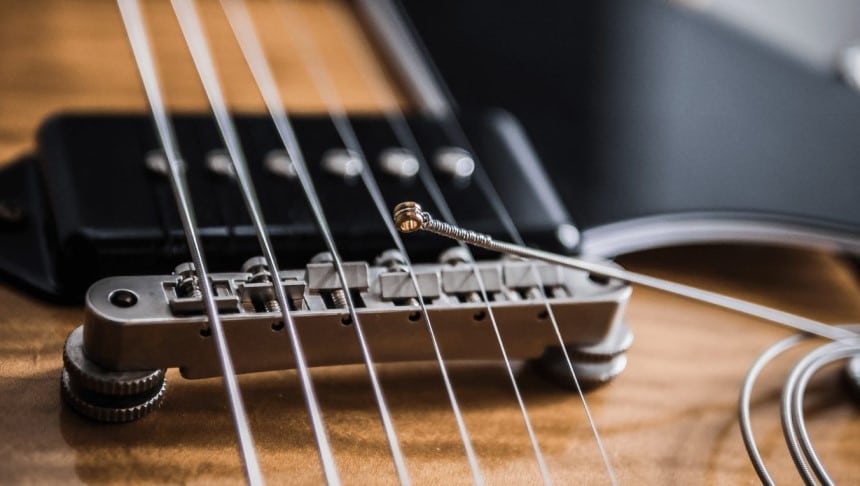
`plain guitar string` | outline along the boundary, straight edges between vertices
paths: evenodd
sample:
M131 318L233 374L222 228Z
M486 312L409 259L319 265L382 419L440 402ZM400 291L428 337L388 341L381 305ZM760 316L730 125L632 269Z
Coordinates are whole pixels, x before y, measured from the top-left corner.
M383 112L400 144L412 152L419 161L420 166L419 175L434 203L448 220L455 221L453 213L436 181L419 145L402 111L393 96L393 89L384 77L376 76L370 72L372 68L369 62L353 62L358 68L365 82L380 104L394 107ZM586 418L596 442L598 450L607 472L611 484L617 484L617 480L596 425L574 369L572 361L565 346L556 317L541 284L538 289L557 338L561 346L567 367L582 404ZM500 198L476 158L476 168L482 176L479 181L494 210L502 221L507 230L516 241L522 241L522 238ZM541 278L534 264L530 264L530 270L535 280L540 282ZM469 144L460 128L461 136L453 137L449 126L447 137L462 139L464 144ZM353 58L364 59L363 52L357 52ZM469 247L461 242L457 242L460 246L470 252ZM359 51L358 45L354 45L354 50ZM469 147L468 147L474 158L474 151Z
M451 383L447 368L433 328L424 298L421 293L412 263L402 238L388 215L389 211L364 151L346 114L338 94L332 83L331 76L320 55L312 37L303 26L304 20L298 10L295 10L296 21L292 21L288 13L284 15L295 43L301 45L297 50L311 76L318 91L327 107L328 112L341 140L348 151L358 158L363 168L360 172L360 177L396 247L402 256L413 287L418 296L419 303L431 343L455 419L475 484L483 484L484 480L476 454Z
M198 278L207 283L209 279L192 202L189 197L183 164L176 145L172 125L166 114L160 87L139 6L136 0L119 0L118 4L144 88L169 169L171 187L176 202ZM247 477L252 484L261 484L262 480L253 440L223 329L210 285L201 285L202 295L206 308L209 325L213 333L220 364L238 437L239 446Z
M222 5L245 58L259 87L271 116L275 121L292 160L301 159L301 154L290 126L288 115L281 100L273 74L257 37L251 20L243 0L222 0ZM448 396L469 461L475 484L482 484L483 480L474 450L441 353L427 308L411 263L401 237L387 216L387 210L375 180L364 181L404 260L405 265L414 289L418 297L419 304Z
M471 153L475 163L475 175L477 184L488 199L493 209L505 226L507 231L514 241L521 245L524 241L504 203L488 176L457 118L450 113L445 118L448 123L443 123L443 127L448 127L447 137ZM617 479L601 437L575 370L556 317L545 291L543 285L538 285L538 291L558 341L565 361L581 403L588 423L595 441L610 483L614 486L618 484ZM530 269L536 281L541 282L541 278L534 263L530 261Z
M366 359L365 362L379 405L384 428L399 479L402 484L410 484L409 476L390 415L385 404L384 397L369 355L369 349L363 336L355 309L349 292L345 285L346 279L343 273L341 259L337 249L298 142L277 89L274 79L256 35L252 22L245 6L241 1L227 1L222 3L232 29L272 118L279 135L299 178L315 217L318 226L323 233L328 249L332 254L344 287L350 314Z
M364 168L361 172L362 178L381 213L382 219L390 220L378 187L373 179L365 157L350 122L345 113L324 63L316 53L309 37L300 22L292 22L289 13L283 12L289 26L288 31L300 46L299 51L319 93L322 97L324 102L340 136L348 149L354 152L359 157ZM536 436L511 363L482 277L473 263L471 268L478 284L481 296L486 305L487 312L507 371L544 484L551 484L551 477ZM273 0L283 7L286 0ZM403 246L401 241L399 247Z
M173 0L172 4L182 32L209 101L220 132L234 167L244 201L255 228L259 242L272 275L278 276L279 267L270 241L251 177L235 127L227 108L202 26L193 0ZM273 285L289 335L300 378L311 419L311 423L326 479L331 484L340 484L334 457L326 433L321 411L314 392L303 350L289 310L289 300L283 285ZM387 415L388 411L383 401L378 404L382 414ZM336 261L343 284L345 280L340 264ZM365 360L370 366L370 356L365 352ZM353 315L357 331L359 324ZM359 337L363 344L363 337L359 332Z
M155 66L139 5L137 0L118 0L118 5L148 101L161 145L168 164L170 184L179 212L191 257L199 280L209 325L214 340L238 438L238 444L247 479L250 484L261 485L263 480L252 435L222 324L216 305L199 234L193 203L190 199L183 164L178 149L172 124L167 115Z

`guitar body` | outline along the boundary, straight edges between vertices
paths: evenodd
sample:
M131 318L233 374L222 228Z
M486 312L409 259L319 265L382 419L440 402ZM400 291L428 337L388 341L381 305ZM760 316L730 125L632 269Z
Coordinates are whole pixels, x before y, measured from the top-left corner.
M158 413L125 425L94 424L65 408L58 392L63 342L85 317L81 307L48 304L8 284L0 287L0 483L236 483L244 479L221 379L183 380L175 369L168 372L169 396ZM636 287L625 315L636 336L626 371L608 385L587 393L588 402L621 484L736 484L756 481L737 428L736 402L745 371L765 348L790 332L754 319ZM90 1L83 7L52 0L0 5L0 56L8 73L0 79L0 160L11 160L34 149L34 134L43 120L58 111L144 113L147 108L114 2ZM852 264L835 256L808 250L736 245L670 248L622 257L619 262L628 269L692 284L830 323L857 322L860 317L860 286ZM472 478L437 368L433 363L380 364L379 372L413 479L419 484L467 484ZM504 368L498 361L449 364L452 379L488 484L537 483L540 478ZM318 483L323 480L296 374L289 371L242 375L240 381L263 470L269 483ZM394 484L396 478L365 371L361 366L317 368L312 373L343 479L350 484ZM555 483L607 483L606 474L578 396L547 381L527 363L517 366L520 385ZM850 483L859 478L860 426L856 402L842 384L840 366L828 367L814 379L807 400L807 426L822 459L837 482ZM371 51L351 10L340 4L296 1L325 57L333 60L335 82L349 111L374 113L383 109L355 79L343 42L325 33L338 28L351 42ZM162 67L169 106L180 112L205 113L208 109L168 3L152 1L146 8L158 54L170 64ZM779 396L787 373L800 357L802 349L775 362L760 379L753 398L752 419L763 457L778 484L798 481L779 426ZM237 67L222 72L232 109L260 115L264 110L216 2L199 2L221 65ZM275 64L291 74L285 104L299 114L326 111L296 54L284 48ZM275 16L257 15L260 29L274 36L283 29ZM394 101L409 108L409 98L399 90Z

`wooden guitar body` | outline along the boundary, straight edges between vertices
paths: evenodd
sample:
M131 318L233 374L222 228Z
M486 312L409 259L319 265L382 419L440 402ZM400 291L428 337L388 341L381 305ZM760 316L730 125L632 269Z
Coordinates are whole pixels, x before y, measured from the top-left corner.
M168 372L169 394L161 410L138 421L121 425L96 424L65 408L59 392L63 342L85 316L80 306L49 304L9 283L0 286L0 482L13 484L124 483L179 483L232 484L244 480L234 432L221 379L184 380L175 369ZM736 409L741 380L761 351L791 332L763 322L643 288L635 288L625 316L635 335L626 371L612 382L585 395L620 484L745 484L757 482L738 432ZM34 150L35 132L45 118L63 110L100 114L145 113L147 108L114 2L101 1L67 2L41 0L0 5L0 53L5 73L0 79L0 160L12 160ZM852 262L824 252L768 246L713 245L666 248L622 257L617 261L625 268L713 290L829 323L860 322L860 285ZM435 363L380 364L378 370L415 484L468 484L472 478ZM506 373L499 361L449 362L449 371L488 484L531 484L541 480ZM271 484L317 484L323 480L296 373L282 370L239 377L264 475ZM312 373L343 480L350 484L393 484L397 479L363 366L315 368ZM517 375L554 483L607 484L608 478L577 394L551 383L527 363L519 363ZM385 110L356 78L354 55L359 51L378 77L386 76L351 7L338 2L294 1L289 8L302 15L332 69L336 87L350 113L377 113ZM815 377L806 402L807 426L819 454L837 483L857 482L860 427L857 402L842 382L842 366L831 366ZM176 112L206 113L208 109L168 2L149 2L145 8L162 66L168 103ZM752 419L764 460L779 484L799 482L779 425L779 401L784 379L809 345L778 360L762 375L753 397ZM259 115L265 111L216 2L199 2L220 65L232 110ZM284 47L272 62L288 82L284 89L286 106L298 114L326 112L298 54ZM284 27L267 2L251 1L258 27L271 40L284 39ZM827 229L846 228L835 241L856 243L857 214L842 208L854 221L842 220ZM392 99L399 106L413 106L401 88ZM599 226L608 220L593 219L582 227ZM566 204L578 197L565 192ZM586 219L569 206L576 220Z

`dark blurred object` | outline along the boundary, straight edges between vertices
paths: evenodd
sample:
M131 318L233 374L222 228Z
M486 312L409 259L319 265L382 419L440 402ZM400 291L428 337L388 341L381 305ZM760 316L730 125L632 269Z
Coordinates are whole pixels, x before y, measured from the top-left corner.
M752 241L818 247L860 254L860 190L856 187L860 177L860 95L827 75L715 19L668 3L644 0L577 2L553 1L537 5L516 2L441 0L434 2L400 0L461 110L470 111L499 107L509 111L522 123L568 209L583 232L583 250L607 256L648 247L697 241Z

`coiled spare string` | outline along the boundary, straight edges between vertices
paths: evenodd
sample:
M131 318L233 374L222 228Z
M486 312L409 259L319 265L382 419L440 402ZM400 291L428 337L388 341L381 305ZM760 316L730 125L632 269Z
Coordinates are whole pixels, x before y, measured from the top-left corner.
M179 213L187 243L200 285L209 325L213 337L238 439L238 444L248 484L260 485L264 483L257 456L254 441L244 406L225 334L216 304L201 242L193 204L190 198L184 167L171 122L167 114L161 93L161 89L138 0L118 0L118 5L149 104L158 137L168 164L170 184Z
M784 387L781 402L781 415L784 437L798 472L806 484L814 485L815 481L810 469L824 486L830 486L834 484L815 451L809 438L803 413L803 400L807 385L813 374L826 365L836 361L860 355L860 337L829 343L813 351L803 358L792 370Z
M489 235L458 227L435 219L415 203L402 203L397 207L412 204L417 207L409 210L416 230L421 229L492 251L538 260L584 271L594 275L610 278L655 289L762 319L781 326L832 340L852 338L859 336L856 332L822 323L818 321L769 307L686 285L626 270L606 264L558 254L494 239Z
M211 107L222 138L232 162L246 208L252 220L259 243L270 272L275 277L274 292L281 308L285 326L288 332L299 378L310 416L311 423L326 481L330 484L341 484L334 457L325 428L321 410L315 394L303 349L289 309L289 299L279 279L279 267L245 158L236 129L227 108L206 38L193 0L172 0L173 7Z
M743 381L738 401L738 421L745 448L756 473L762 483L769 486L775 484L762 458L752 429L750 404L752 392L758 377L766 366L780 355L813 337L808 334L795 334L777 342L765 350L750 367ZM827 475L809 440L802 414L802 399L806 381L798 383L799 377L793 373L786 382L783 397L791 397L792 402L789 410L797 428L800 442L805 454L822 482ZM808 476L808 470L800 459L800 466L795 458L799 457L796 441L787 440L789 449L801 475L801 469L805 470ZM856 324L837 325L842 329L857 331L860 327ZM796 367L805 373L809 373L810 367L800 364ZM825 350L824 358L834 358L834 354ZM839 340L841 350L845 341Z

